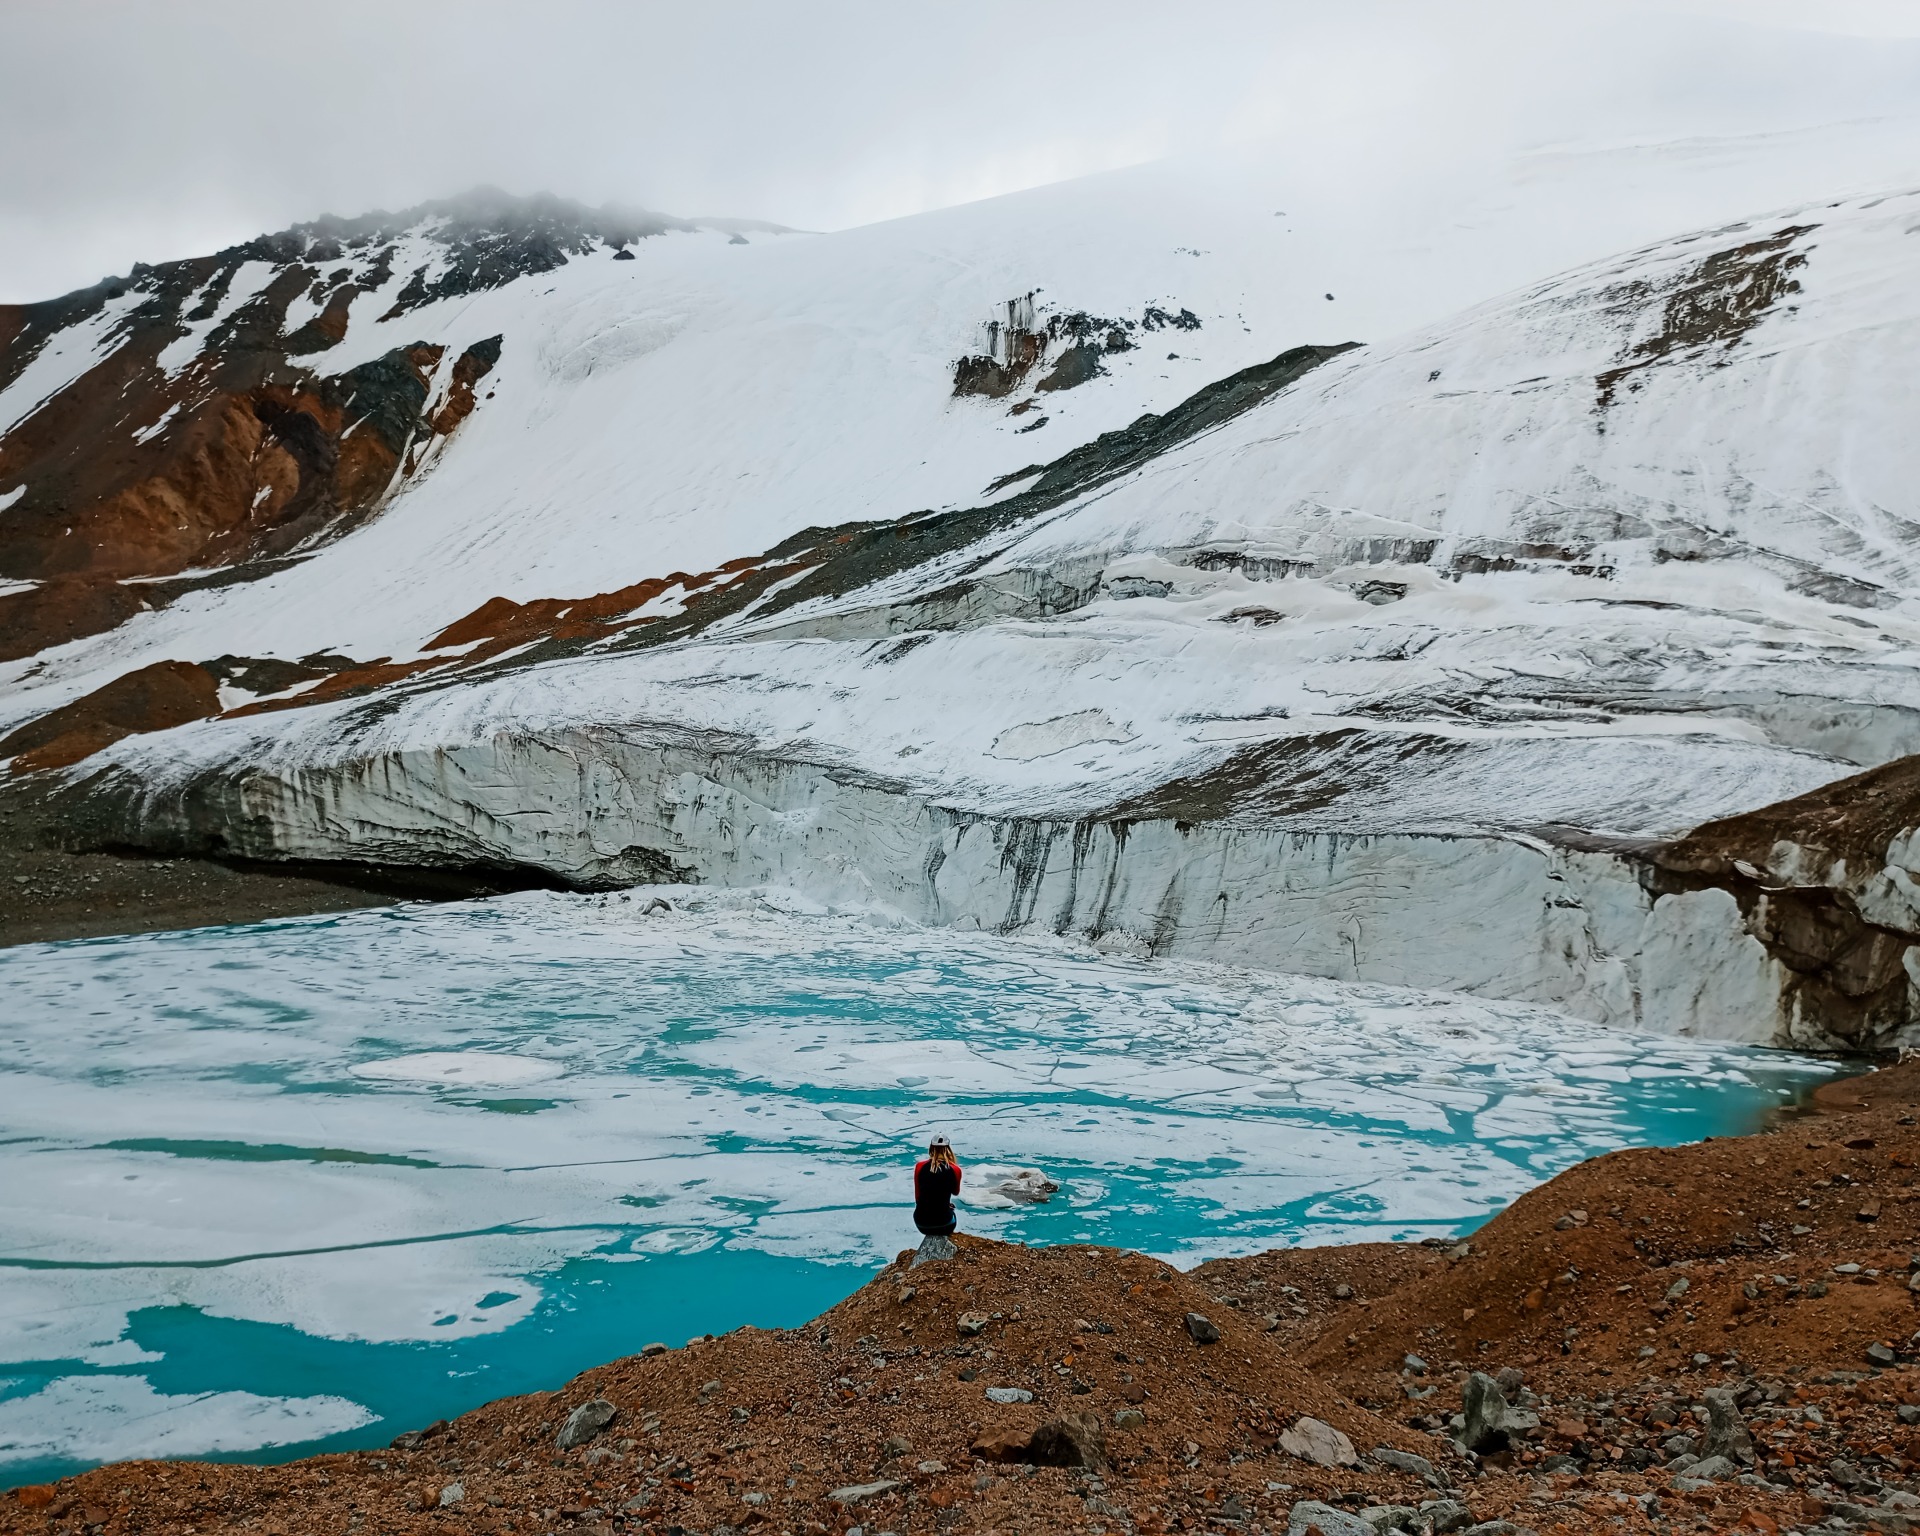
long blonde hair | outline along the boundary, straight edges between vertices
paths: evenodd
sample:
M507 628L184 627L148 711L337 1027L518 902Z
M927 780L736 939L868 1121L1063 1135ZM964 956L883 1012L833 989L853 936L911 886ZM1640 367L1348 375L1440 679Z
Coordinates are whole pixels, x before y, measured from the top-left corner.
M951 1145L935 1145L929 1147L929 1168L936 1170L958 1166Z

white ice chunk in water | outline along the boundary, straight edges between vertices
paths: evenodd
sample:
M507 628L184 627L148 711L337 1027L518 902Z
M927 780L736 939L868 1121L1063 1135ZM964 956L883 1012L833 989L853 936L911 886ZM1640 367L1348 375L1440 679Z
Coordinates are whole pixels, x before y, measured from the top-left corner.
M534 1058L489 1052L425 1052L352 1065L348 1070L354 1076L367 1080L437 1084L459 1087L501 1088L522 1086L558 1077L566 1070L561 1064Z
M124 1375L58 1377L35 1394L0 1401L0 1464L56 1456L101 1460L196 1455L299 1443L359 1428L376 1417L360 1405L338 1396L269 1397L238 1391L170 1395L156 1392L146 1377Z
M1045 1204L1061 1186L1035 1167L981 1166L971 1170L971 1181L963 1181L962 1201L979 1209L1009 1208L1019 1204ZM965 1188L966 1182L972 1182L972 1189Z

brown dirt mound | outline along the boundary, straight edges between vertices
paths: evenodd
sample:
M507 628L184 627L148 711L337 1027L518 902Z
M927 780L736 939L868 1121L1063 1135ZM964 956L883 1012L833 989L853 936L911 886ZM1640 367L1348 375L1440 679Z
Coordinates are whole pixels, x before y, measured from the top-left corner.
M1035 1249L964 1239L958 1257L910 1270L898 1262L804 1330L749 1330L589 1371L560 1392L496 1402L434 1432L410 1450L323 1457L285 1469L140 1463L109 1468L0 1504L0 1529L37 1530L96 1523L111 1531L549 1530L566 1523L707 1531L719 1524L816 1533L861 1522L887 1529L1079 1526L1092 1498L1122 1505L1140 1531L1202 1523L1237 1496L1241 1508L1284 1508L1301 1493L1266 1488L1276 1478L1303 1490L1417 1491L1418 1479L1321 1467L1275 1450L1276 1437L1304 1413L1340 1429L1363 1454L1383 1444L1434 1455L1432 1442L1354 1406L1294 1362L1256 1324L1214 1304L1192 1279L1139 1254L1084 1247ZM1024 1443L1041 1424L1084 1412L1102 1425L1109 1464L1103 1469L1036 1468L975 1458L973 1447ZM599 1397L620 1410L610 1429L583 1448L559 1453L555 1439L570 1410ZM835 1490L873 1482L897 1483L849 1507L828 1497ZM1195 1343L1185 1320L1201 1310L1219 1327L1218 1342ZM985 1398L988 1387L1023 1388L1033 1401L1002 1406ZM978 1334L961 1333L959 1319L970 1312L986 1319ZM1139 1428L1114 1422L1126 1410L1145 1416Z
M1866 1346L1881 1340L1904 1342L1920 1325L1920 1301L1906 1287L1909 1255L1920 1251L1920 1125L1920 1065L1879 1073L1870 1094L1879 1107L1842 1116L1796 1116L1767 1133L1682 1147L1626 1150L1586 1162L1523 1197L1473 1237L1464 1253L1412 1279L1318 1338L1306 1358L1344 1381L1369 1368L1396 1371L1404 1354L1541 1363L1578 1360L1578 1371L1607 1376L1671 1369L1703 1352L1717 1361L1733 1353L1755 1371L1793 1373L1839 1365L1864 1368ZM1850 1262L1881 1274L1836 1278L1832 1267ZM1842 1102L1861 1093L1851 1085L1829 1096ZM1809 1292L1824 1277L1825 1295Z

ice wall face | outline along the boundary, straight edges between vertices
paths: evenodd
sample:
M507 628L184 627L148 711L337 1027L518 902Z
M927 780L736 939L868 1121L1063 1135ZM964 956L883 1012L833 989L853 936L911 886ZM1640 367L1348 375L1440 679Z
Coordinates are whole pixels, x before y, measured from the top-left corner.
M588 888L660 881L792 887L826 903L890 909L922 923L1071 935L1118 952L1207 958L1294 972L1550 1003L1602 1022L1712 1037L1838 1049L1863 1042L1789 1006L1780 963L1743 928L1738 904L1723 890L1654 892L1644 857L1633 849L1581 849L1514 834L1314 831L1221 820L1138 819L1127 805L1078 819L997 816L955 811L886 781L691 734L580 730L507 735L436 750L403 750L285 772L210 773L156 795L128 780L95 786L93 815L107 805L149 847L265 858L340 858L539 869Z
M1851 776L1920 754L1920 613L1913 592L1917 476L1905 423L1920 297L1908 250L1920 197L1833 202L1657 242L1363 347L1301 342L1041 461L1004 464L967 503L818 523L709 549L710 566L640 564L438 612L408 652L304 655L248 694L221 682L221 718L122 738L69 771L71 823L96 835L196 852L522 867L586 886L666 879L791 884L832 902L879 902L926 921L1074 933L1096 943L1555 1003L1602 1021L1809 1046L1897 1044L1913 1026L1920 792L1874 780L1885 823L1832 857L1819 830L1845 813ZM466 447L455 445L427 484L322 558L372 560L448 484ZM1730 854L1698 839L1765 806L1793 831ZM612 359L628 310L593 332L585 304L561 358ZM1002 410L1006 397L953 397L950 349L925 369L940 411ZM238 613L211 596L163 621L206 642ZM13 692L76 707L77 655ZM300 591L323 561L272 580ZM229 654L207 677L253 676ZM470 557L496 561L497 524Z

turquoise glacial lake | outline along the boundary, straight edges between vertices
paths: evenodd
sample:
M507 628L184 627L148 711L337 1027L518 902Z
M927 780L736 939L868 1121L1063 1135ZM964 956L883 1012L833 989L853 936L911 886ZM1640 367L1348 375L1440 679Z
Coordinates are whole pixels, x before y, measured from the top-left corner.
M752 893L679 891L672 911L645 913L643 899L552 894L0 949L0 1486L31 1482L132 1455L268 1460L370 1444L501 1395L557 1386L581 1369L639 1349L740 1325L796 1325L842 1298L916 1235L908 1217L908 1169L932 1134L950 1135L969 1173L963 1228L1028 1243L1096 1242L1140 1248L1180 1265L1280 1245L1464 1234L1555 1171L1603 1151L1736 1132L1833 1071L1831 1064L1743 1047L1606 1030L1540 1007L1239 970L1111 957L1062 944L913 929ZM1010 1204L989 1188L1019 1168L1039 1168L1062 1187L1046 1205Z

